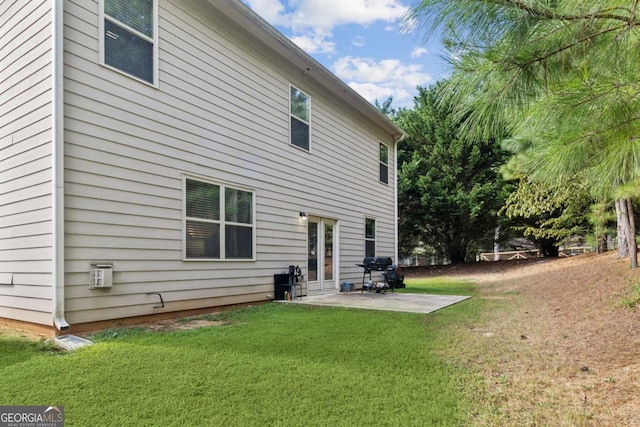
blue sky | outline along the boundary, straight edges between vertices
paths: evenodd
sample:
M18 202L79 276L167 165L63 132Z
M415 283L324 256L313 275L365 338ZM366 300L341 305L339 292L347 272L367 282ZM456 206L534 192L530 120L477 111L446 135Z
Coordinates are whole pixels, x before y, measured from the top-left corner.
M417 86L427 86L447 76L450 67L441 57L444 53L436 36L425 43L420 34L403 31L403 18L413 0L243 0L249 7L354 89L370 102L377 100L382 103L391 95L394 99L392 107L412 107Z

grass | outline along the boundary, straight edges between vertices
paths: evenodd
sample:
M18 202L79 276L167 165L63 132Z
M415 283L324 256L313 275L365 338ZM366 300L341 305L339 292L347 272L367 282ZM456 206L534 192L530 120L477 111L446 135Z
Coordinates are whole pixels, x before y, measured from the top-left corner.
M440 295L476 295L477 293L475 286L472 282L464 280L459 280L455 281L451 279L434 277L436 278L420 279L406 279L405 282L406 288L397 289L398 292L411 293L437 294Z
M640 284L636 284L631 287L625 295L620 298L618 305L624 307L631 309L635 309L640 303Z
M3 337L0 332L0 367L6 367L23 362L35 357L53 354L61 351L54 347L43 340L35 342L24 339L12 337Z
M97 345L71 353L52 352L41 344L0 337L1 361L0 403L14 405L60 405L65 407L66 426L243 425L297 426L354 425L397 426L402 425L459 426L468 425L468 410L461 381L469 375L465 368L450 364L444 355L454 339L448 332L448 324L471 321L478 316L479 304L472 300L431 315L310 307L275 303L226 313L216 318L226 325L163 333L134 328L104 331L91 337ZM446 283L421 283L411 283L410 290L444 290ZM472 291L471 284L459 285L461 290Z

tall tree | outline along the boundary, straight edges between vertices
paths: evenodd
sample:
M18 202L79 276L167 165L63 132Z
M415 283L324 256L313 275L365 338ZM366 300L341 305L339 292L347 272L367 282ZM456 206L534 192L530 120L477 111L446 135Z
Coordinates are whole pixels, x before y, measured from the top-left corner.
M519 155L534 179L555 182L578 176L590 183L590 192L601 201L615 200L620 241L624 252L631 258L632 267L638 266L632 193L626 189L640 184L640 20L637 0L593 0L586 2L567 0L544 1L524 0L422 0L412 9L411 18L421 29L444 31L447 45L456 54L454 63L456 70L444 92L456 108L458 116L465 118L465 129L475 135L499 135L505 121L509 132L532 142L531 147Z
M382 113L386 116L390 118L393 118L396 112L396 110L392 107L393 97L394 96L389 96L381 105L378 100L374 100L374 106Z
M497 214L506 196L498 169L505 159L506 153L502 151L496 141L466 140L459 138L458 133L460 122L454 118L450 109L439 102L437 94L442 84L438 84L428 89L420 88L413 110L401 109L397 114L397 122L410 136L400 145L399 160L399 189L400 239L406 254L408 245L422 244L432 249L436 254L455 262L462 262L468 259L474 247L493 242L494 230L498 223Z

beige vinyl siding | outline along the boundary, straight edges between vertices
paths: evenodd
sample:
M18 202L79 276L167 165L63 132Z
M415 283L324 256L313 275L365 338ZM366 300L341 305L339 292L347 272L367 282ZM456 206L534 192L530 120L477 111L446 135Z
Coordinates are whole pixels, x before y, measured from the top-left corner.
M360 270L353 265L363 257L363 215L376 217L382 230L393 230L393 186L378 185L378 140L393 145L391 138L334 101L330 93L302 78L299 70L289 68L232 25L227 24L207 2L159 1L159 81L158 90L98 65L98 2L65 1L65 122L66 316L70 324L169 311L266 300L273 296L273 274L281 272L291 263L306 268L306 224L299 220L299 210L340 220L343 277L356 277ZM201 177L256 192L256 261L182 261L183 225L182 174ZM290 83L312 96L312 150L309 154L289 145L288 87ZM88 286L90 264L105 261L114 264L113 289L92 291ZM393 254L393 231L387 236L379 235L379 250ZM152 293L161 293L167 308L158 310L159 298Z
M51 138L51 20L50 1L6 1L0 4L0 102L0 317L49 325L52 323L52 259Z

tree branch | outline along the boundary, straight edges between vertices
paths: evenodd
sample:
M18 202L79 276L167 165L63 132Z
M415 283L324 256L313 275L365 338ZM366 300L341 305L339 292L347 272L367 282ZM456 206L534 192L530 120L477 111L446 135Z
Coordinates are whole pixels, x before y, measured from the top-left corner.
M526 4L520 0L491 0L495 3L514 7L523 11L531 15L551 20L573 21L597 19L608 19L622 21L631 26L635 26L640 24L635 17L635 9L637 5L637 0L635 2L633 9L618 7L607 9L589 14L583 15L567 15L559 14L537 8ZM620 10L628 13L628 16L612 13L617 10Z
M579 39L574 42L556 49L540 57L535 58L518 66L523 68L532 64L543 61L551 57L580 44L607 33L619 30L625 27L627 25L620 25L620 26L609 28L590 35L584 37Z

